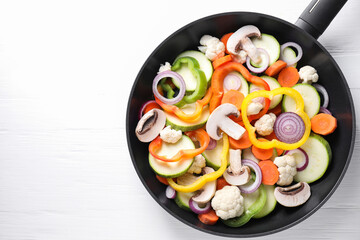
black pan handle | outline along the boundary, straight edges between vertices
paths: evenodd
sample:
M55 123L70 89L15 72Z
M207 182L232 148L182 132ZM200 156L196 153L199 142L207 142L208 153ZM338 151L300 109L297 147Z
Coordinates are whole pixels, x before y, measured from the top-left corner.
M295 24L296 25L304 30L310 34L317 39L325 30L328 26L347 1L348 0L312 0L311 2L303 12Z

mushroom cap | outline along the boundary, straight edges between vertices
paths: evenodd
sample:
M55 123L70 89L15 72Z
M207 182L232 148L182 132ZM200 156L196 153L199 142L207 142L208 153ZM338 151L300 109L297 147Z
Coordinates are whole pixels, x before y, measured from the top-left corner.
M281 188L283 187L276 187L274 191L274 195L277 201L282 205L288 207L295 207L303 204L308 200L311 195L310 187L308 183L304 182L300 182L298 183L293 185L289 187Z
M210 137L216 140L221 139L222 135L220 129L233 138L237 140L244 134L245 130L244 128L229 118L230 115L234 115L237 118L240 114L239 110L237 109L235 105L228 103L224 103L217 107L210 115L207 121L206 126L206 130Z
M149 142L156 138L164 127L166 123L166 116L164 112L162 110L158 109L153 109L151 110L145 114L143 116L139 121L135 130L135 133L138 138L141 142Z
M239 174L235 174L231 172L230 171L230 166L223 174L223 176L226 181L227 182L232 185L236 186L240 186L245 184L248 183L251 177L250 168L247 166L243 166Z
M227 42L227 49L230 53L234 55L238 55L240 51L243 47L244 42L251 37L256 36L256 37L260 37L261 36L261 32L260 31L256 26L252 25L247 25L240 28L235 32L231 35Z
M192 197L192 200L198 203L199 204L205 204L210 201L215 194L216 190L216 181L212 181L207 183L203 186L203 187L199 192L198 194L197 194ZM214 172L214 169L210 167L204 167L203 169L203 173L206 174L213 172Z

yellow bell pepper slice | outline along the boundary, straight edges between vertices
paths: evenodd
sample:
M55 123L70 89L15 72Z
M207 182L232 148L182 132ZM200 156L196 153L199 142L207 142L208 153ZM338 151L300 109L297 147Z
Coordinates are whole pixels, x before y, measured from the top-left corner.
M304 144L307 140L310 134L311 130L311 124L309 116L304 112L304 102L302 97L300 93L294 89L285 87L281 87L270 91L262 90L253 92L247 95L243 101L241 108L242 118L244 125L248 132L250 141L257 147L263 149L277 148L285 150L292 150L298 148ZM247 108L248 106L254 98L261 97L269 98L271 100L274 96L284 94L290 96L295 100L296 104L296 109L294 112L300 116L304 122L305 126L305 131L303 136L298 142L292 143L285 143L275 139L266 142L260 141L256 138L255 127L252 126L247 116Z
M220 158L221 158L221 164L219 169L218 170L204 175L199 178L193 183L189 185L179 185L172 180L174 179L168 178L167 180L170 186L176 190L176 191L183 192L194 192L201 189L207 182L215 181L217 178L221 177L227 168L227 155L229 151L229 142L228 137L224 132L223 137L223 146Z

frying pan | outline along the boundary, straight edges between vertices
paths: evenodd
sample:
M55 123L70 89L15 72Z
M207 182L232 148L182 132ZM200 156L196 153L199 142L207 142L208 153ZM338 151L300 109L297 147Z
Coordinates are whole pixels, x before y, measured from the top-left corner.
M340 183L346 171L350 161L353 149L355 136L355 115L352 97L346 81L340 69L332 57L317 40L346 2L346 0L313 0L298 19L295 25L275 17L257 13L247 12L230 12L213 15L197 20L183 27L164 40L150 55L139 72L130 93L127 110L126 125L128 146L132 161L138 175L146 189L157 202L169 213L184 223L199 230L212 234L229 237L252 237L270 234L286 229L300 222L308 217L321 207L330 197ZM219 222L213 226L203 225L194 213L188 212L178 207L173 200L168 200L165 196L165 186L155 179L155 175L148 164L148 144L140 143L135 135L135 128L138 121L138 114L142 104L153 98L151 87L152 81L156 74L160 65L167 61L172 62L178 54L186 50L196 49L199 44L199 40L203 35L208 34L219 38L229 32L233 32L242 26L250 24L257 26L261 32L274 35L281 44L293 40L302 46L304 54L297 66L311 65L316 68L320 77L318 82L325 86L329 94L330 100L329 109L338 120L338 127L334 133L326 137L332 148L333 157L327 171L322 178L311 184L312 196L304 205L294 208L286 208L278 205L271 214L261 219L252 220L240 228L230 228Z

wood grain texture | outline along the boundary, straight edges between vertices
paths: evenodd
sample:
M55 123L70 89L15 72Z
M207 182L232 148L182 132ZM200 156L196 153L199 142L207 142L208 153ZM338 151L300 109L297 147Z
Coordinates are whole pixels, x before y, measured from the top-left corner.
M215 13L231 11L253 11L277 16L293 23L310 1L266 0L251 2L232 0L218 3L201 0L183 4L176 4L163 0L127 2L126 7L121 1L44 1L0 1L0 240L87 240L146 239L213 239L219 238L188 227L171 216L156 203L147 192L136 175L128 153L125 128L125 111L130 90L137 73L154 48L177 29L194 20ZM358 79L360 28L360 1L349 1L319 40L336 60L346 77L354 99L357 116L357 134L353 156L348 170L340 186L327 203L307 220L289 229L273 235L255 239L360 239L360 193L358 184L360 180L360 138L359 134L360 112L360 83Z

